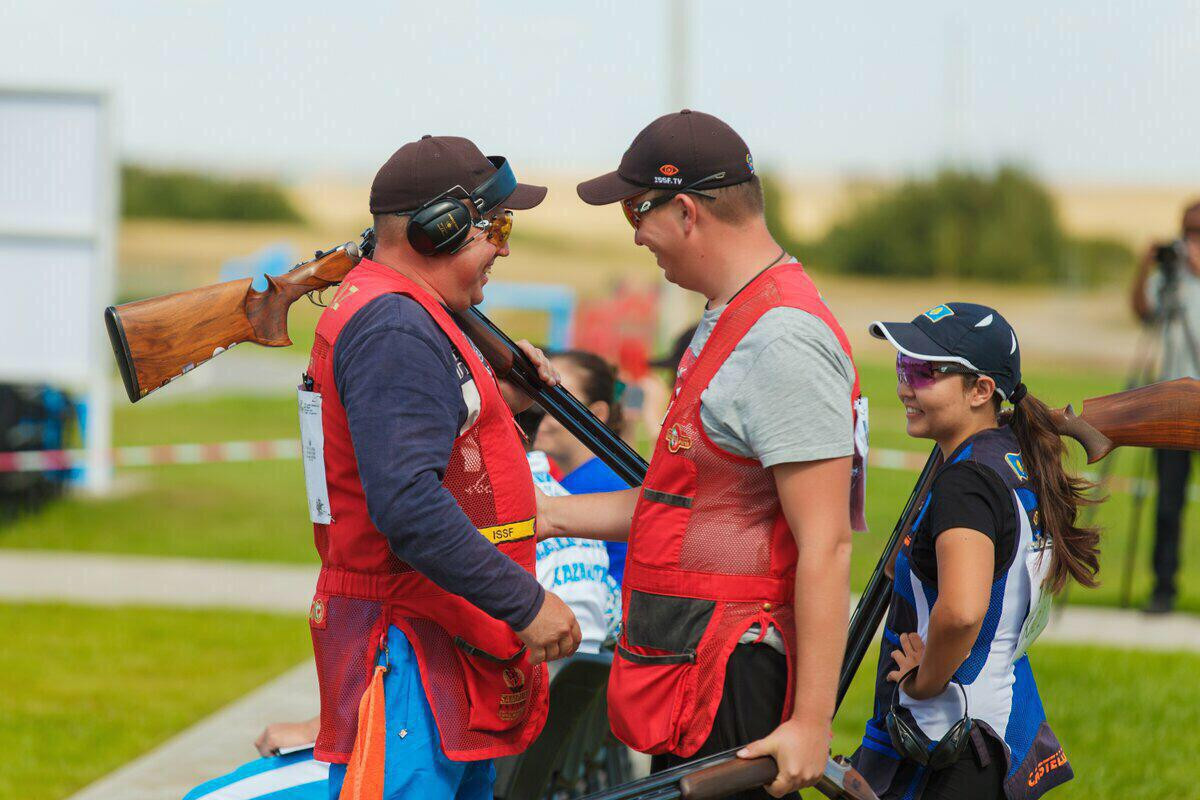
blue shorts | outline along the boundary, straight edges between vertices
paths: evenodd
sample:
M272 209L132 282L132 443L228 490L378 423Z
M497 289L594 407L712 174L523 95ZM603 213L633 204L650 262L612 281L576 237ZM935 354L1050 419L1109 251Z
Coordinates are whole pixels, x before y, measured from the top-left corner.
M443 752L431 707L425 695L415 654L404 633L394 626L389 628L387 655L389 667L384 677L386 732L384 798L416 798L468 800L491 800L495 773L492 760L468 762L451 761ZM346 764L333 764L329 770L329 798L337 800L346 772Z

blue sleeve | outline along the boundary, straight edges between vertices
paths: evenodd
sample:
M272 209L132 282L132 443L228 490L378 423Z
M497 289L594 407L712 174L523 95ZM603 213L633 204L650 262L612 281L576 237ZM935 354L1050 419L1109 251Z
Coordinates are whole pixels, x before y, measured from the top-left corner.
M482 537L442 483L452 447L467 414L455 368L452 344L424 309L409 298L386 294L359 310L338 336L334 354L334 383L344 406L370 518L377 529L385 535L394 554L444 589L462 596L487 613L519 630L528 626L541 608L544 592L534 577Z

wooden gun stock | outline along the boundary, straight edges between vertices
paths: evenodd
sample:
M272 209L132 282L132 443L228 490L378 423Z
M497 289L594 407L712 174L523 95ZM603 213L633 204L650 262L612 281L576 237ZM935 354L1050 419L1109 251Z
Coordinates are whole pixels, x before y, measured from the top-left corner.
M767 785L774 780L778 770L774 759L769 757L742 759L736 758L689 774L679 780L680 797L686 800L712 800ZM879 800L863 777L840 755L828 759L824 773L813 787L832 800Z
M322 253L279 276L267 276L268 286L264 291L253 290L251 277L106 308L105 322L125 388L132 403L235 345L245 341L275 347L291 345L287 330L288 308L303 295L337 284L361 260L357 245L349 243Z
M1059 434L1070 436L1080 442L1087 454L1088 463L1095 463L1118 446L1135 446L1161 449L1200 450L1200 381L1193 378L1181 378L1104 396L1084 400L1081 413L1077 416L1070 405L1052 412Z

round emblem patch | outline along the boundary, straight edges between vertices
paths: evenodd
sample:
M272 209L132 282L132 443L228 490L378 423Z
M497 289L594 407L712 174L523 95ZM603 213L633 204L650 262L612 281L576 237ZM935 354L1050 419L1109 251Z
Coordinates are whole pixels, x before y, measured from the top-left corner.
M509 667L503 670L503 680L508 688L514 690L520 689L525 684L525 678L522 672L517 669Z
M314 624L320 624L324 622L326 610L324 601L320 599L315 599L311 604L309 618Z

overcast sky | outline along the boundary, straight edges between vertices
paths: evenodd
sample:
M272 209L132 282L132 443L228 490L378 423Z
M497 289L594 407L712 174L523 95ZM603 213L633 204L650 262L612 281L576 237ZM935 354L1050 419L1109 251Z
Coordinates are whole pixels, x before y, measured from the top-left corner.
M0 85L104 88L113 93L121 153L130 159L241 170L371 173L397 146L424 133L468 135L488 153L509 154L516 168L574 170L612 168L638 129L668 109L671 29L670 0L604 3L562 2L270 2L211 0L83 3L0 0L5 47L0 48ZM796 173L901 173L927 168L953 155L983 164L1015 158L1054 178L1200 184L1200 0L1057 2L1010 0L963 9L960 2L830 4L680 0L688 45L686 105L719 115L744 135L760 167Z

